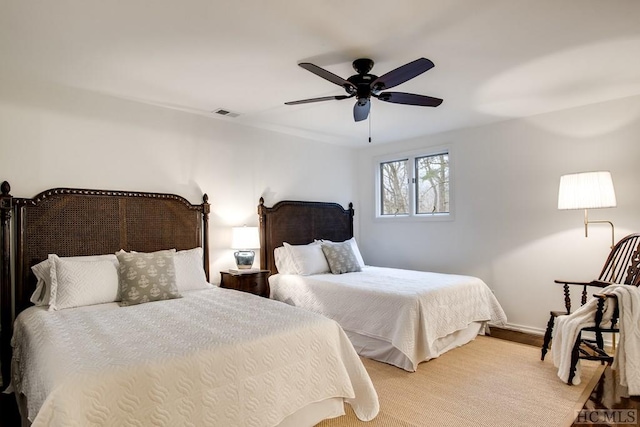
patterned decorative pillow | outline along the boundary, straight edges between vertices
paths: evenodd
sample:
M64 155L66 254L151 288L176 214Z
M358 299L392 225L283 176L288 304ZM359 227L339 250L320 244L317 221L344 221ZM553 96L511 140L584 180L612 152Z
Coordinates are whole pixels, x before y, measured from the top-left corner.
M126 306L167 299L180 298L181 296L177 288L174 261L175 249L147 253L140 253L119 251L116 255L119 262L119 278L121 297L120 306Z
M350 272L358 272L362 270L354 253L350 241L340 243L324 244L320 245L329 265L330 269L333 274L340 274Z
M355 256L359 263L360 267L365 267L365 263L361 254L356 240L355 237L353 237L349 239L344 242L350 242ZM318 242L323 243L332 244L339 243L343 243L341 242L334 242L330 240L327 240L323 239Z

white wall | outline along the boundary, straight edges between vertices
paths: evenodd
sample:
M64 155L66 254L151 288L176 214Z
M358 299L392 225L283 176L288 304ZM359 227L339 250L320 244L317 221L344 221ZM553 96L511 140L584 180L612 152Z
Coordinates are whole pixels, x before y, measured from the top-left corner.
M257 206L259 197L264 195L267 206L284 199L336 201L345 206L355 198L354 150L237 125L230 122L142 104L84 91L35 83L3 81L0 90L0 181L9 180L15 197L31 197L44 190L56 187L74 187L175 193L184 196L193 203L201 203L202 193L208 193L212 207L210 240L212 247L211 281L219 282L219 270L233 266L230 227L243 224L258 225Z
M589 238L584 237L582 211L557 211L558 178L565 173L595 170L611 170L618 199L617 209L590 210L590 219L611 219L616 227L616 240L631 232L640 232L640 193L637 189L640 182L640 96L481 127L456 131L429 137L382 146L373 146L360 150L358 163L360 204L354 207L359 211L359 243L367 264L473 275L482 278L493 290L504 308L511 326L522 330L541 331L545 327L549 310L563 308L562 288L552 282L556 278L591 280L598 275L608 253L610 242L610 226L590 225ZM407 223L375 219L374 198L374 159L379 155L439 145L449 146L452 150L455 220L448 221Z
M256 204L263 194L268 206L284 198L354 203L357 217L356 232L366 263L480 276L495 292L513 326L528 330L542 330L550 309L562 308L561 289L552 283L554 278L590 279L598 273L608 251L609 231L605 226L590 226L590 238L584 239L580 211L557 211L556 202L559 176L565 173L601 169L612 171L618 197L618 208L590 212L592 219L611 219L617 226L617 238L640 229L640 195L636 190L640 175L637 163L640 158L640 96L592 106L382 146L369 146L356 151L198 116L73 89L4 80L0 90L0 180L10 181L14 196L29 197L49 188L61 186L179 193L198 204L204 191L209 194L211 205L212 281L219 281L217 270L233 266L229 227L242 224L257 225ZM453 148L455 221L408 223L374 220L374 157L388 153L445 144Z

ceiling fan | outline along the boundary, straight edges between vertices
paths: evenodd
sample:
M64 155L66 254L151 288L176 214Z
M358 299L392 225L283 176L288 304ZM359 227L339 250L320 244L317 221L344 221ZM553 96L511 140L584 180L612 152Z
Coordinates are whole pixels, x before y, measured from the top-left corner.
M314 64L303 62L299 66L345 89L348 95L340 95L306 99L297 101L285 102L285 105L294 105L333 100L341 100L356 97L356 103L353 110L354 118L356 122L364 120L368 117L371 105L370 100L372 96L386 102L401 104L434 107L439 106L444 100L428 96L401 92L381 92L399 85L425 72L434 67L433 62L425 58L420 58L395 69L379 77L369 73L374 64L373 60L366 58L361 58L353 61L352 65L357 73L346 80Z

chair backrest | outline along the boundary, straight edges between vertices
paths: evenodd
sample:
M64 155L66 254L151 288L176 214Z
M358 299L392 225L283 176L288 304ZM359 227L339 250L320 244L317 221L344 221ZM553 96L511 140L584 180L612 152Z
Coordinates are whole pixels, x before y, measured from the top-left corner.
M622 284L628 284L636 286L640 286L640 233L635 233L622 238L612 249L598 279L601 281Z

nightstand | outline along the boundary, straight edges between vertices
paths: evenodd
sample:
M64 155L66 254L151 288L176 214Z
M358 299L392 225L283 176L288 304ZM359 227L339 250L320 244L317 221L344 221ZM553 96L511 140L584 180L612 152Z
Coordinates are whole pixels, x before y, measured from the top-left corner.
M270 274L270 270L255 270L250 272L241 272L221 271L221 280L220 287L247 292L264 297L269 298L270 292L268 281L268 277Z

